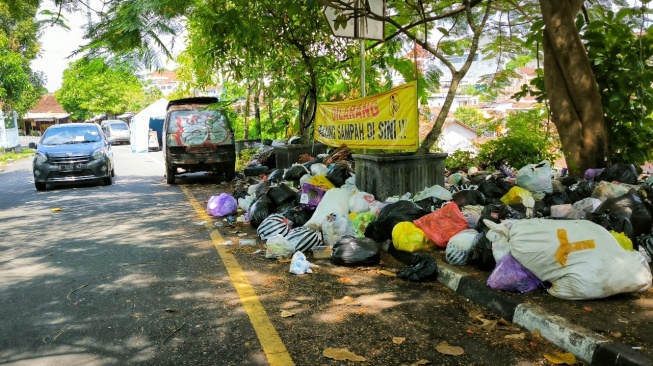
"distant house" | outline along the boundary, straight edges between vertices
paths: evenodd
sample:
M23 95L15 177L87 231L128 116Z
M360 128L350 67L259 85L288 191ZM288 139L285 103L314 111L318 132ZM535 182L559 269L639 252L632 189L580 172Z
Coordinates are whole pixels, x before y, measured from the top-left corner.
M160 71L156 72L153 72L144 78L150 82L148 86L150 88L155 87L161 90L164 97L166 97L180 87L184 82L178 79L175 71ZM222 86L208 86L201 90L193 90L192 94L196 96L212 96L219 97L222 92Z
M66 112L62 106L58 103L53 94L44 94L36 106L29 110L23 118L24 124L24 134L29 136L32 131L38 131L41 135L50 125L59 124L70 123L70 114Z
M445 121L442 127L441 133L436 143L437 147L444 152L449 153L460 150L464 151L468 151L474 154L478 153L478 149L473 145L472 141L478 138L478 134L473 128L462 123L454 119L450 114ZM420 122L419 129L419 138L422 142L433 126L435 121L435 117L439 112L441 108L430 108L430 116L428 116L426 122Z

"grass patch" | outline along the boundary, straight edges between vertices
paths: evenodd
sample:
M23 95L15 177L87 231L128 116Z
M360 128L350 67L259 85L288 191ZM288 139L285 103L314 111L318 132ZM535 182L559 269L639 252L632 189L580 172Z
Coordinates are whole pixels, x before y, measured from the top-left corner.
M18 152L10 152L0 151L0 167L5 165L10 162L26 158L32 157L36 150L33 149L25 148Z

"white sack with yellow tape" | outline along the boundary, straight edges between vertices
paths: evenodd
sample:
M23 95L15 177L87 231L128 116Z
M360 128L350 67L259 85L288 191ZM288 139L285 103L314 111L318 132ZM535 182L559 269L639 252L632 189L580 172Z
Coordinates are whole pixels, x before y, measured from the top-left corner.
M640 253L623 249L612 235L604 228L587 220L567 220L528 219L524 220L507 220L498 225L487 220L486 224L498 233L509 230L508 240L511 255L542 281L553 284L547 291L552 295L563 299L576 300L602 298L621 293L645 291L651 287L652 277L649 265ZM505 235L495 235L496 238L505 237ZM486 236L491 240L491 234Z

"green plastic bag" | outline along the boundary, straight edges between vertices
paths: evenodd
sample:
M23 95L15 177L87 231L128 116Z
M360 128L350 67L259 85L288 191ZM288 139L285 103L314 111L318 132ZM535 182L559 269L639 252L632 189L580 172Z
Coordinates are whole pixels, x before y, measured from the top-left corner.
M356 215L352 220L355 230L359 237L364 237L364 233L366 228L368 224L376 219L376 215L372 212L364 212Z

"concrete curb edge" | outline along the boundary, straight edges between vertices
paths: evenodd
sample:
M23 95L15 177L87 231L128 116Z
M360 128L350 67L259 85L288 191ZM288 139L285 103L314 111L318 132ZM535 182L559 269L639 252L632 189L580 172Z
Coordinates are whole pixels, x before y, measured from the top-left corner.
M600 335L582 327L571 324L565 318L547 313L544 309L538 306L524 303L509 296L505 296L502 291L493 290L482 281L451 265L438 261L438 281L455 292L498 315L530 331L538 329L543 338L564 350L572 353L579 359L592 365L633 366L648 366L653 365L653 361L625 345L611 342Z

